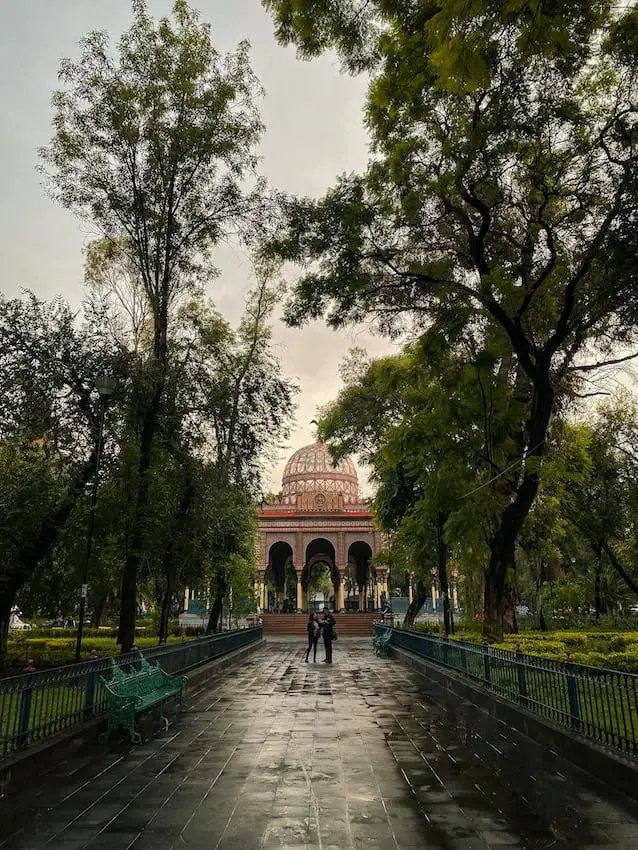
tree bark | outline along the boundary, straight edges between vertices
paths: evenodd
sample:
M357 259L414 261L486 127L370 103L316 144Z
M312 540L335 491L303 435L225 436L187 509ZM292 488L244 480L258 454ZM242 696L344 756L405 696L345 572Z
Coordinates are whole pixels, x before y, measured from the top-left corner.
M453 615L450 609L449 588L449 584L447 571L448 549L445 539L444 530L444 526L448 515L440 513L437 517L436 524L438 571L439 583L443 599L444 630L446 637L454 633Z
M96 629L100 627L108 596L108 591L101 593L94 605L91 623L92 628Z
M517 595L514 587L511 583L507 583L504 591L503 606L503 634L518 634L518 629L516 615L516 607Z
M536 581L536 597L540 631L545 632L549 629L545 617L543 607L543 601L542 592L543 584L546 579L546 571L543 561L541 560L539 571Z
M206 634L217 633L219 628L222 611L223 599L225 592L225 581L223 584L223 592L220 588L214 600L210 613L206 631Z
M158 634L158 643L161 645L167 642L169 629L170 613L173 596L173 592L172 569L166 569L166 583L162 601Z
M11 612L14 606L18 588L14 582L10 582L0 597L0 672L4 672L6 665L9 631Z
M598 624L599 621L602 607L601 598L601 566L600 559L597 559L595 566L594 577L594 599L595 619Z
M537 495L540 479L538 466L544 453L544 443L547 436L553 405L554 393L548 374L534 384L532 399L532 409L527 428L530 448L524 461L526 468L514 499L504 510L499 525L490 543L490 561L485 573L484 622L483 635L488 642L501 642L505 631L515 626L515 610L512 618L511 599L505 600L505 590L509 571L515 571L515 547L518 536Z
M409 605L404 620L404 625L412 625L416 617L424 605L427 597L427 590L423 581L418 578L413 589L413 600Z
M126 558L122 577L120 618L118 636L122 654L129 653L135 641L135 633L137 609L137 578L144 550L145 518L148 507L149 482L148 477L155 437L158 427L160 406L165 386L166 374L165 370L166 366L164 358L156 360L160 374L155 377L155 384L152 397L144 412L142 431L140 441L140 454L138 466L138 482L136 503L129 549Z

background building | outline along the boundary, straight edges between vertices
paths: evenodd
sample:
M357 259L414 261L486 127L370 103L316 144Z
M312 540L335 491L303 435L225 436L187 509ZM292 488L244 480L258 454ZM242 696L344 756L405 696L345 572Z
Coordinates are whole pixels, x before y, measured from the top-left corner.
M382 536L374 527L372 512L368 504L360 500L357 471L351 460L345 459L334 466L326 445L318 441L293 453L285 468L280 500L261 504L257 537L258 597L262 609L273 611L307 611L311 603L307 592L317 571L328 572L332 586L332 604L337 611L366 611L379 609L381 592L388 593L388 567L371 564L372 557L382 549Z

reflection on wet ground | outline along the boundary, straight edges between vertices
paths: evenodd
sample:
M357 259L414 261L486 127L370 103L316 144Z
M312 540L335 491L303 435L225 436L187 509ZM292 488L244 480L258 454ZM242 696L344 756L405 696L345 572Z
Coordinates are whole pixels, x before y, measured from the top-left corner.
M14 850L40 850L45 847L156 850L194 847L221 850L251 850L255 848L409 850L413 848L534 848L635 848L638 844L638 806L514 732L506 734L488 717L461 700L452 704L416 673L391 660L374 658L370 641L339 641L333 665L303 663L303 647L296 641L270 642L241 667L224 673L214 685L190 692L189 712L177 718L167 734L150 727L151 738L138 748L122 743L105 748L95 744L59 766L55 772L35 781L30 793L0 802L0 846Z

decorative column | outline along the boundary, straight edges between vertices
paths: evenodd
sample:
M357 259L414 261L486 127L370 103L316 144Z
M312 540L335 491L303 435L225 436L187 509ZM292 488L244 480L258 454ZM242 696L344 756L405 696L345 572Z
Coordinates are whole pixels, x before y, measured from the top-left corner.
M345 568L343 570L339 569L339 577L337 590L335 600L335 607L338 612L343 611L345 608L344 588L346 579L346 571Z
M266 571L265 569L260 569L258 573L258 579L257 583L258 593L258 604L262 610L266 608L266 583L265 579Z
M452 588L453 606L454 610L458 610L458 571L453 569L452 574L453 583L452 581Z
M388 600L390 595L389 590L389 568L385 568L382 575L383 592Z
M414 574L409 572L408 577L408 594L409 604L412 604L413 600L413 586Z
M364 602L365 604L364 595L364 591L363 587L357 586L359 599L359 610L362 611L364 610Z
M303 599L302 578L302 574L301 570L296 572L297 580L296 599L296 603L297 613L301 613L303 609Z

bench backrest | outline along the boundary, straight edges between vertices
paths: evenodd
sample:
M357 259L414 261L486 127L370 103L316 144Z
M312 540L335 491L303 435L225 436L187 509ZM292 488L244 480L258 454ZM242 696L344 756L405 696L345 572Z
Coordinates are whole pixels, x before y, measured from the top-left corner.
M144 696L161 688L164 682L164 676L161 669L148 663L140 652L141 667L139 671L131 668L130 672L124 671L112 658L112 676L110 680L103 680L108 692L117 697L125 697Z

